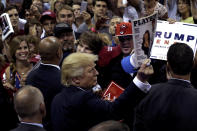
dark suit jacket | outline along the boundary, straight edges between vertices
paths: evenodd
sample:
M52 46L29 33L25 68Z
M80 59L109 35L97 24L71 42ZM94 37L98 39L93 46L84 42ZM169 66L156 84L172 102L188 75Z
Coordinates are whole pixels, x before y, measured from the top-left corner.
M18 119L17 115L14 109L13 103L10 100L10 98L7 91L3 86L1 79L0 81L0 123L1 127L0 125L1 131L3 128L3 131L8 131L17 127L17 123L19 122Z
M72 87L65 87L62 92L55 96L55 97L52 103L51 114L52 121L53 125L55 131L86 131L91 127L103 121L111 119L119 120L123 118L127 115L127 113L137 105L141 99L143 99L146 94L139 89L132 83L129 86L121 96L113 102L110 102L102 100L97 96L90 91L84 91L76 87L70 86Z
M188 82L180 80L174 79L170 79L167 83L159 84L152 86L151 90L147 96L142 101L137 108L136 113L136 119L134 125L136 131L196 131L197 129L197 90L191 87L193 86Z
M27 85L31 85L36 87L40 89L43 94L45 100L46 108L47 113L46 118L43 122L44 126L46 126L47 123L50 122L50 111L51 103L55 95L60 92L62 88L61 81L61 77L60 70L53 66L46 65L40 64L40 66L36 69L31 72L30 73L27 78L26 83ZM47 130L47 127L46 128Z
M18 127L10 131L46 131L44 128L34 125L27 124L21 123Z

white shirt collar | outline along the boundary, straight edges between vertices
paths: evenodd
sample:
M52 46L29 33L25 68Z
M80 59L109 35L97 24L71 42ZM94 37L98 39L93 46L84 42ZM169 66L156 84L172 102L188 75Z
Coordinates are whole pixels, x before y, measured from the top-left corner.
M58 65L50 64L45 64L41 62L42 65L45 65L52 66L60 70L60 67Z
M75 87L83 91L87 91L85 90L84 89L80 87Z
M20 122L22 123L32 125L38 126L42 128L43 128L43 125L39 123L34 123L24 122Z
M190 83L192 83L188 80L181 79L175 78L169 78L172 79L184 81Z

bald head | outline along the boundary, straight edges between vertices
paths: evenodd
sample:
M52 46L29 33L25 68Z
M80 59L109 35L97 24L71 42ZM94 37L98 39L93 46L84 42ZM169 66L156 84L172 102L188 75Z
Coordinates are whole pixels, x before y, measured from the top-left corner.
M130 131L129 127L125 124L118 121L110 120L102 122L100 124L96 125L87 131Z
M57 53L60 48L61 50L61 45L59 41L56 37L51 36L49 37L44 38L46 39L41 40L41 42L39 44L39 53L43 62L46 61L52 61L57 58Z
M34 115L38 114L40 110L40 105L43 104L44 106L44 99L42 94L39 89L36 88L32 86L25 86L19 90L16 94L14 98L14 101L15 109L18 114L21 118L29 118L34 117Z

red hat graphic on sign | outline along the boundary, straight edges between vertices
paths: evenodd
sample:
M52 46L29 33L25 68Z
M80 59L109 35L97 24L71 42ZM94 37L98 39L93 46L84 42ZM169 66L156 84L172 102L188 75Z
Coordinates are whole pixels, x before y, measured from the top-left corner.
M116 26L116 36L121 36L132 35L132 24L128 22L122 22Z

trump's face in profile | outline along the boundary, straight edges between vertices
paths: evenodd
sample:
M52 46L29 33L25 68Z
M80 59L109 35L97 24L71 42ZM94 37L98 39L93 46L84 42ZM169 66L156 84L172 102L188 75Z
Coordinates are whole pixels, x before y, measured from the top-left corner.
M95 70L95 65L96 65L93 61L90 65L84 68L84 72L83 75L79 78L80 84L79 82L79 87L86 89L90 89L91 88L97 84L97 77L98 73L96 69Z

